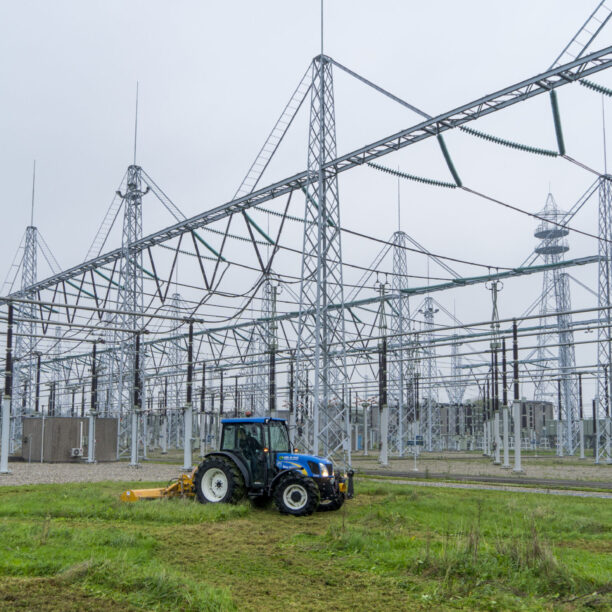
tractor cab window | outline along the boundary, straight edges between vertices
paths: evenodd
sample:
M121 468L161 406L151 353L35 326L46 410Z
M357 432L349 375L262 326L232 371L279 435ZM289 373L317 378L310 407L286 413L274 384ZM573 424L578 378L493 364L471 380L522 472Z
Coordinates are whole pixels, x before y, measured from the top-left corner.
M273 452L291 452L287 430L285 424L278 422L272 421L269 423L270 445L270 450Z
M263 449L264 445L262 438L261 424L257 423L225 423L223 430L223 437L221 443L221 450L238 452L253 451Z
M224 425L223 432L220 449L222 450L231 451L236 450L236 426L232 425Z

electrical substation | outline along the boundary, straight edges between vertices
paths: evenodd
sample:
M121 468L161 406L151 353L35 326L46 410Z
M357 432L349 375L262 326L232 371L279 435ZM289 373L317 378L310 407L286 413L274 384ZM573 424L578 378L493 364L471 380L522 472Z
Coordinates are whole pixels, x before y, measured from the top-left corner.
M118 185L107 185L112 201L93 235L89 250L80 265L61 267L52 251L53 235L43 236L31 218L7 273L0 300L1 373L3 380L0 473L10 473L10 461L129 461L131 467L161 455L182 456L185 471L193 467L194 459L219 446L220 419L245 416L285 418L295 447L351 468L362 456L376 457L381 465L434 453L479 452L501 468L521 474L521 450L575 457L603 465L612 463L612 176L579 158L566 134L581 101L610 100L612 91L596 80L612 66L612 48L597 44L612 15L612 3L602 1L550 67L534 66L533 76L433 116L321 50L297 82L243 179L229 199L188 218L164 187L164 176L151 176L135 154ZM477 262L460 251L433 252L411 230L407 203L414 186L434 191L441 202L457 207L456 195L530 219L532 234L513 237L525 247L524 261L508 262L502 251ZM551 189L546 197L534 196L530 208L480 188L472 173L462 173L462 142L489 157L502 150L529 160L547 182L540 159L581 172L580 197L572 199ZM341 78L406 111L407 125L346 152L337 136L334 80ZM365 182L390 183L397 196L387 235L371 235L367 221L347 223L343 189L353 175ZM517 141L488 127L490 119L535 104L549 131L549 142ZM273 181L269 172L296 126L308 126L296 173ZM401 154L427 146L436 152L439 176L415 170ZM167 227L145 234L143 221L154 204L167 212ZM452 223L438 216L430 221L442 235L453 233ZM487 318L472 315L471 300L486 302ZM591 248L585 255L574 255L573 240L579 238ZM564 104L566 90L573 90L572 108ZM598 219L595 231L583 223L583 218Z

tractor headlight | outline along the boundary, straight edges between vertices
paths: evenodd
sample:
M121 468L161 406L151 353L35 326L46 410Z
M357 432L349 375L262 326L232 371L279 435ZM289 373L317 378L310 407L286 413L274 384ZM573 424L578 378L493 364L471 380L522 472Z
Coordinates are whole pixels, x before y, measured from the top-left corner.
M322 463L319 463L320 473L321 477L329 477L329 473L326 464Z

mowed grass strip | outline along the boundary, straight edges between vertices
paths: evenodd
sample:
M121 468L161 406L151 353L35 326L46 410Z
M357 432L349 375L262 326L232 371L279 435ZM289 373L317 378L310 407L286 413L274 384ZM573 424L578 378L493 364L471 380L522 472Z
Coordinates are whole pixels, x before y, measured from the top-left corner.
M300 518L281 516L273 508L259 509L247 503L236 506L201 505L186 499L122 504L117 497L130 483L47 485L0 488L0 610L44 609L49 610L129 609L162 610L443 610L612 610L612 512L609 500L565 498L507 492L431 489L358 481L357 496L339 511Z

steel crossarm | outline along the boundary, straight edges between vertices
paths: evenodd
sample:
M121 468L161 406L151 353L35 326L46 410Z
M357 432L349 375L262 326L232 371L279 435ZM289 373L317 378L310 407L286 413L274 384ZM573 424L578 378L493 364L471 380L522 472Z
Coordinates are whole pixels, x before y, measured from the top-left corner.
M544 272L550 269L561 269L600 262L600 255L595 255L570 260L566 260L556 263L525 267L482 276L464 278L435 285L411 288L401 290L402 295L425 295L429 292L441 291L459 287L483 283L489 281L498 280ZM299 316L299 311L291 311L281 313L271 317L260 317L256 319L250 319L231 324L206 328L194 332L194 337L199 336L212 337L228 332L256 327L275 322L281 324L285 321L291 322L297 320ZM381 300L380 295L370 298L348 301L343 304L330 304L329 309L339 310L356 308L379 304ZM153 346L186 338L186 334L182 333L144 341L142 346ZM384 296L385 302L391 304L398 299L400 293L393 291ZM69 355L56 361L69 360L82 357L86 359L87 355ZM0 298L0 304L7 303L11 298ZM103 348L98 351L100 355L112 350ZM314 315L314 310L309 310L304 313L309 316ZM4 373L0 369L0 377ZM556 327L551 324L550 328Z
M330 176L356 167L408 146L505 108L611 67L612 63L612 45L569 63L543 73L427 120L330 161L324 165L324 171ZM297 190L305 189L308 182L308 171L303 171L285 179L214 208L145 237L131 245L134 252L141 251L212 223ZM32 291L42 290L119 259L122 253L120 248L38 282L31 287ZM17 291L10 296L18 297Z
M520 276L530 275L552 269L560 269L596 263L600 261L600 255L593 255L554 263L515 269L476 277L467 277L439 284L427 286L402 289L398 292L391 292L385 295L383 299L387 303L392 303L397 300L400 295L425 295L430 292L442 291L450 289ZM299 311L290 311L271 317L262 317L255 319L251 319L233 324L213 327L194 333L194 335L202 335L217 334L229 330L233 330L260 325L272 321L277 322L299 318ZM381 297L375 296L347 302L343 304L332 304L328 305L328 310L341 310L362 307L380 303ZM314 316L314 309L309 309L303 313L309 316ZM151 340L144 344L155 344L156 340ZM165 342L174 338L164 338ZM0 297L0 303L4 300Z
M593 255L559 262L552 264L547 264L517 268L511 270L475 277L466 277L434 285L402 289L400 293L408 295L421 295L430 292L440 291L497 280L539 273L552 269L560 269L596 263L600 261L600 255ZM268 318L264 317L219 327L211 327L205 332L196 332L195 336L201 333L211 334L234 329L247 328L273 320L277 322L297 318L299 311L290 311ZM378 296L345 302L344 304L330 304L328 308L337 310L354 308L379 303L381 298ZM392 302L398 298L398 293L390 293L385 296L385 301ZM0 304L10 302L11 295L4 298L0 297ZM155 339L142 344L155 344ZM311 310L306 314L312 314Z
M363 164L402 148L513 105L600 71L612 67L612 45L579 59L488 95L450 111L437 116L331 161L326 166L327 172L340 172L355 166Z

